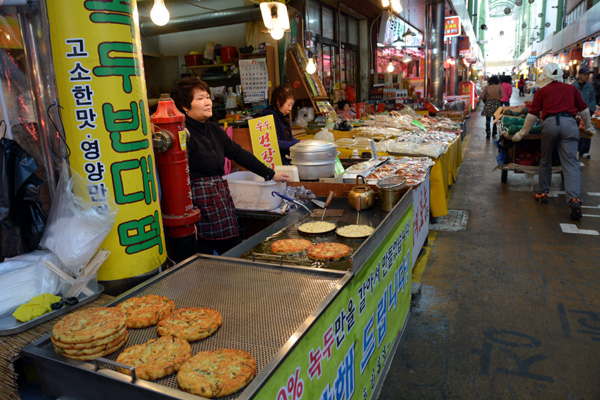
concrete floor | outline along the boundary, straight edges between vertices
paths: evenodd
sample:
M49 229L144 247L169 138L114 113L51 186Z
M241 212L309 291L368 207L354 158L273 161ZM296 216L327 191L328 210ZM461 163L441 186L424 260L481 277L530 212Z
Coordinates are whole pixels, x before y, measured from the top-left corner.
M495 170L497 149L491 140L485 138L485 118L480 116L481 106L470 118L465 139L465 156L449 201L449 209L469 211L467 229L456 232L430 232L429 251L422 276L415 276L422 288L385 382L379 399L600 399L600 235L600 139L598 134L592 141L591 158L583 160L581 171L583 208L584 218L577 223L569 219L565 196L561 192L560 175L553 175L552 194L548 204L542 205L534 201L536 178L531 179L511 171L506 184L501 183L499 170ZM532 97L519 98L516 90L511 100L512 105L521 104Z

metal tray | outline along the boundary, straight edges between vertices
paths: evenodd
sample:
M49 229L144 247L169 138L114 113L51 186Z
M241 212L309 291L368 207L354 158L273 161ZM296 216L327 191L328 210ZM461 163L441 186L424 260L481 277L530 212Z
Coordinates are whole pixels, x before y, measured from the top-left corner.
M12 335L26 330L50 320L66 313L74 310L98 298L105 288L100 284L98 284L98 290L91 295L87 296L82 292L78 297L79 301L77 304L70 306L65 306L58 310L52 311L32 320L25 322L20 322L13 317L12 313L3 317L0 317L0 336Z
M236 348L250 352L257 361L257 375L246 389L221 399L249 399L261 388L289 352L350 279L352 274L296 267L278 267L222 257L196 255L125 293L108 305L116 305L133 296L155 294L172 298L177 308L201 306L217 309L223 315L223 324L215 334L203 340L191 342L193 353L221 348ZM91 400L118 399L130 400L145 399L199 399L200 397L178 390L176 373L152 382L137 379L134 383L131 377L114 371L114 366L99 359L97 363L72 360L55 354L49 335L25 347L21 352L24 357L33 359L42 390L53 397ZM130 329L126 348L157 337L156 326L142 329ZM104 357L114 362L120 351Z

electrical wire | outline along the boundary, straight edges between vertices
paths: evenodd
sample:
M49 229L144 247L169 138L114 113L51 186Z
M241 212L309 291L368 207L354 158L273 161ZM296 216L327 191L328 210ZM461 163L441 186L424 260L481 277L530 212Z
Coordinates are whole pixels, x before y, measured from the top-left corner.
M66 156L62 156L61 152L55 151L53 148L52 152L59 158L67 159L71 156L71 151L66 141L64 130L64 126L62 120L60 111L58 113L58 118L60 122L62 129L58 127L52 118L50 114L50 109L55 106L59 108L59 110L63 109L63 107L59 105L57 101L54 99L51 105L48 106L46 112L47 112L47 116L50 121L54 127L58 135L59 140L63 143L66 149ZM54 141L51 142L54 143Z

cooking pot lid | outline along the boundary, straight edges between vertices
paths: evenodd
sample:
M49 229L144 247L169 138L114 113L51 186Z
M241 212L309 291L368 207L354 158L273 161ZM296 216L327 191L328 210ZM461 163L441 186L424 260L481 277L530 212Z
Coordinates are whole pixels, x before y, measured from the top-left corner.
M323 151L336 150L338 146L333 143L321 140L303 140L290 148L290 151L299 152L299 153L310 152Z
M390 189L400 188L406 185L406 179L404 176L400 175L396 175L388 177L382 179L377 182L377 185L379 188Z

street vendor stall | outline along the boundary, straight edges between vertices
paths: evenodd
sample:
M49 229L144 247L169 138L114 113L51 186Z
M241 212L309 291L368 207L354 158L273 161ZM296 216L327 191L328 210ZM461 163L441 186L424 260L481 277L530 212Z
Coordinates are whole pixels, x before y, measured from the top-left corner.
M194 352L224 348L232 348L248 351L256 361L256 375L245 389L224 398L233 399L347 398L358 395L363 398L376 398L388 369L409 315L413 234L413 197L410 189L389 212L382 211L377 203L358 220L373 225L375 231L365 239L338 238L332 233L307 237L311 242L331 241L349 243L352 248L351 256L332 264L325 262L318 266L291 264L282 261L266 262L240 257L278 238L298 235L298 227L311 217L303 207L289 214L221 257L196 255L115 299L110 305L115 306L135 296L153 294L171 298L177 307L208 307L221 311L224 324L211 337L190 343ZM23 355L34 362L43 391L54 397L78 399L195 399L202 398L179 390L176 375L170 375L152 382L136 378L115 371L116 352L88 363L56 355L49 334L23 350ZM346 198L336 198L330 207L344 210L338 225L354 222L358 216L350 208ZM156 328L130 329L127 347L156 337ZM326 267L335 264L334 270Z

